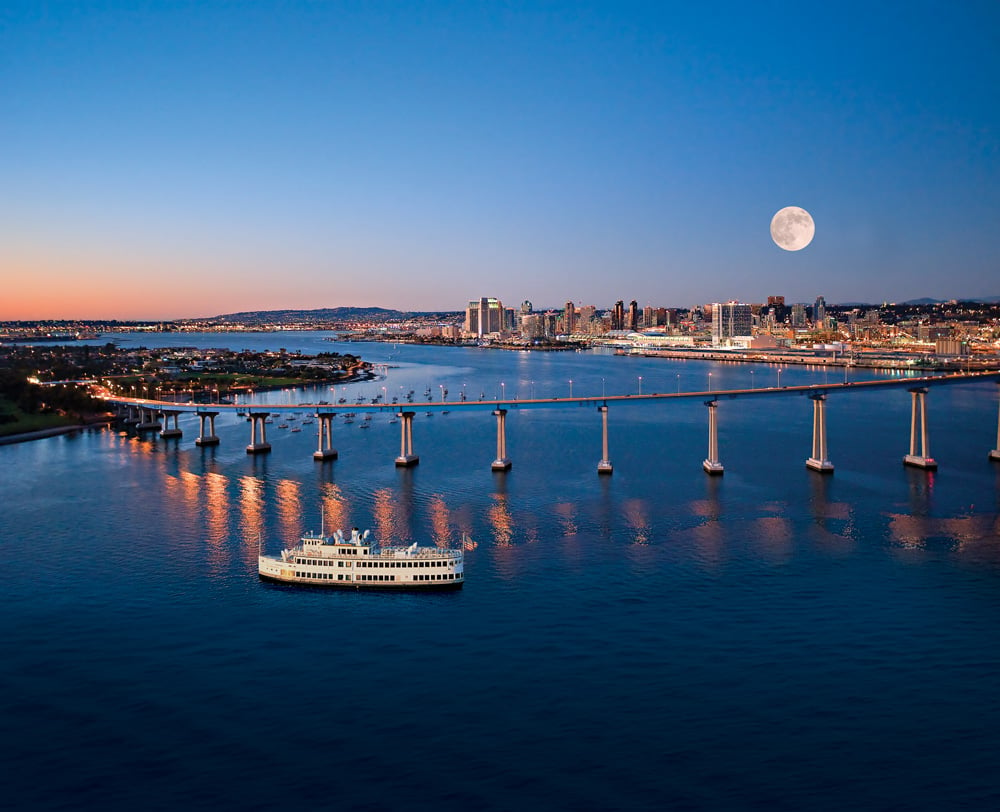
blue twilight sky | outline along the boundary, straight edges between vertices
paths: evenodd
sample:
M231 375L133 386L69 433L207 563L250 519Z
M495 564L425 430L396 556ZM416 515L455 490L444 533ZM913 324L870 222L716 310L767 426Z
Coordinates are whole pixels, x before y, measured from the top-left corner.
M5 0L0 12L0 318L86 317L171 318L255 309L371 305L411 309L461 309L473 297L496 295L509 305L611 304L618 299L663 307L782 294L789 301L872 301L1000 295L1000 3L834 3L510 2L304 2L57 2ZM770 217L786 204L806 207L816 220L816 239L801 252L782 252L769 238Z

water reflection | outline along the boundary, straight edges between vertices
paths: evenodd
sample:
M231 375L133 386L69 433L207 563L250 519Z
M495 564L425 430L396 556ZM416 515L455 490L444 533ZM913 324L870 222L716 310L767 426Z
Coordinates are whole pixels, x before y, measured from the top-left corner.
M321 526L328 534L338 529L346 530L352 526L350 522L350 505L339 486L329 482L320 485L321 512Z
M577 507L576 503L564 502L555 504L553 509L560 522L562 535L564 538L575 537L578 532L578 527L576 519Z
M830 476L815 474L810 476L810 507L814 522L810 529L810 534L818 546L832 552L846 552L854 549L856 542L853 512L850 504L842 502L831 502L828 497L833 484Z
M374 494L373 514L374 518L376 539L382 544L389 546L396 546L409 544L411 536L409 517L409 511L404 509L390 488L380 488Z
M205 495L207 534L207 540L209 547L209 566L211 571L220 572L228 560L229 547L227 543L229 534L228 520L229 516L229 506L228 479L224 476L209 472L202 479Z
M634 544L640 544L644 545L650 543L650 529L649 506L645 499L629 499L624 504L622 508L626 524L630 531L630 542Z
M264 482L260 479L250 476L244 476L240 479L239 488L240 492L239 503L241 516L240 529L244 539L247 551L251 551L255 554L262 539L264 527Z
M923 515L889 514L889 533L891 540L903 548L914 549L927 548L932 541L936 545L944 545L957 552L988 560L993 563L1000 563L1000 516L993 514L937 518Z
M691 512L702 520L689 531L696 553L696 560L704 567L713 571L720 569L727 559L724 529L721 520L723 509L720 496L722 485L718 477L705 476L705 499L691 501L690 506Z
M514 524L508 502L509 496L504 493L494 493L492 497L492 503L487 512L488 521L493 531L495 546L507 547L512 545L513 541Z
M294 546L302 534L302 511L300 493L301 486L297 481L282 479L275 484L276 502L279 525L278 535L283 539L286 546Z
M930 513L932 508L932 500L935 477L935 471L927 471L906 466L905 473L907 479L910 508L911 512L916 515L926 515Z
M448 508L441 494L433 494L430 500L428 509L430 514L432 539L433 544L438 547L447 548L451 547L450 521Z

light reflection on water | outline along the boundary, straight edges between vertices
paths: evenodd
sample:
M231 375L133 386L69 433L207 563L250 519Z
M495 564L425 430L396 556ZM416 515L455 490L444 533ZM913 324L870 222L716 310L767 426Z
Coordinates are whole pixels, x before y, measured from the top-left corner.
M995 391L985 398L933 391L934 452L942 466L936 474L903 469L908 400L830 400L832 477L805 471L810 414L805 400L725 410L719 417L724 477L703 474L705 415L701 403L669 410L614 409L611 418L612 477L597 476L601 426L590 409L512 416L508 425L513 471L494 475L494 418L456 414L416 419L417 469L395 470L399 428L377 420L368 431L337 424L338 461L315 463L315 436L278 433L267 459L246 456L247 425L219 421L220 447L98 431L0 449L0 586L3 590L0 730L11 775L4 798L18 808L44 808L47 798L137 809L151 797L177 809L220 794L246 809L328 803L331 757L364 789L337 798L346 807L377 803L402 809L420 797L436 809L501 808L991 808L1000 790L994 762L1000 746L995 635L1000 619L1000 467L984 459L997 431ZM272 553L322 522L326 530L370 527L382 542L466 546L466 586L450 595L382 595L273 588L256 580L257 538ZM484 389L563 391L567 380L600 391L602 375L621 389L639 373L652 387L700 381L712 365L591 356L548 358L407 347L439 373ZM416 360L399 373L422 393L427 373ZM730 364L718 377L744 380L747 369ZM448 794L428 769L446 764ZM378 753L407 752L389 771ZM781 380L808 379L809 370L787 370Z
M350 505L341 488L334 483L327 482L320 484L320 489L322 504L321 508L323 519L320 528L331 534L337 530L346 531L350 528Z

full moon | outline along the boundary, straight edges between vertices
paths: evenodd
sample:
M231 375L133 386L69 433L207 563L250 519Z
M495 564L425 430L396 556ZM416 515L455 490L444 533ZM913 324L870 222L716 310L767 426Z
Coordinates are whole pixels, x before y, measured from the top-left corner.
M798 251L808 246L814 237L815 225L811 215L805 210L799 207L789 206L778 211L774 216L771 222L770 230L773 241L781 248L788 251Z

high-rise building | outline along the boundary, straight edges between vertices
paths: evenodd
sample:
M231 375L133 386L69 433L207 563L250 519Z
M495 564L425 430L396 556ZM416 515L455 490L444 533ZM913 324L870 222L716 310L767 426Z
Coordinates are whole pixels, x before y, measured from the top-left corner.
M572 301L568 301L565 305L564 312L564 330L567 335L574 333L576 330L576 314L575 307Z
M725 345L731 343L731 340L737 337L748 337L752 335L752 312L751 305L732 301L724 304L712 303L712 335L713 345Z
M473 334L481 338L489 334L502 332L505 328L504 324L505 318L504 308L500 300L490 297L483 297L478 300L469 302L466 314L465 329L467 333Z
M637 301L633 299L630 303L628 313L627 324L626 329L633 331L637 330L639 326L639 318Z
M777 307L784 308L785 304L785 297L780 295L775 295L773 296L768 296L767 305L771 307Z
M612 312L611 325L611 330L621 330L625 329L624 305L623 300L618 300L615 304Z
M805 306L800 303L792 304L791 311L791 327L801 327L805 326L806 321Z
M528 313L524 313L521 318L520 335L526 339L537 339L544 337L544 326L542 314Z
M823 296L818 296L815 301L813 312L813 321L816 326L821 328L825 325L826 315L826 304Z

